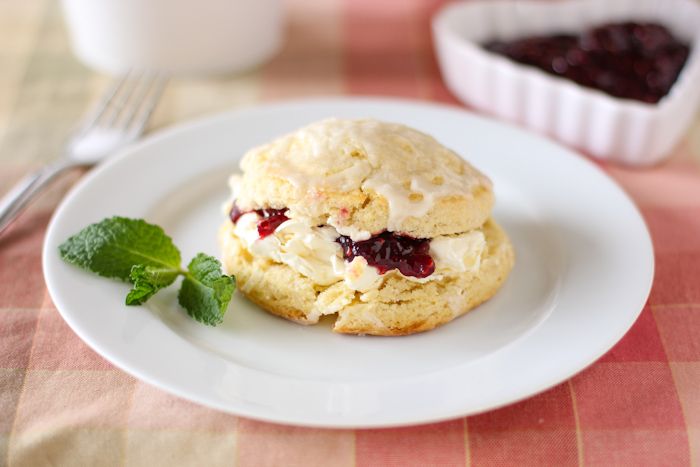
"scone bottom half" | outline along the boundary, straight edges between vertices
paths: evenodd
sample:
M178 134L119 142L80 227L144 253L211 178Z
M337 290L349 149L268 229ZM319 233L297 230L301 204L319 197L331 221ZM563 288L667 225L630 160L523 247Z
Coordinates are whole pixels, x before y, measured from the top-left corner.
M493 296L508 276L515 260L512 246L503 230L490 218L493 196L490 180L429 136L401 125L369 120L331 120L322 121L248 152L242 162L243 175L231 176L232 196L225 209L229 217L218 232L226 271L236 276L240 291L249 299L275 315L304 324L316 324L322 316L337 314L333 331L347 334L404 335L429 330L454 319Z

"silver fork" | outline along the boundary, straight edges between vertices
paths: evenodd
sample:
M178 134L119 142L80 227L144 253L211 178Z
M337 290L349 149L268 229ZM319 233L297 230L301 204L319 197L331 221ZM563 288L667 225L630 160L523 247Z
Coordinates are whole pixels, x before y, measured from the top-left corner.
M15 185L0 201L0 234L16 218L31 200L58 175L70 169L92 166L140 136L162 93L166 79L157 74L139 73L129 72L110 86L94 109L85 118L67 144L61 157L52 163L28 175Z

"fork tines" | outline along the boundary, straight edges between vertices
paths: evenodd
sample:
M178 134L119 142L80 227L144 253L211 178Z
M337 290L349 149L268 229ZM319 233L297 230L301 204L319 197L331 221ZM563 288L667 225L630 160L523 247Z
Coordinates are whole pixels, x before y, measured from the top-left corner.
M94 128L112 128L131 134L140 134L154 109L164 88L166 80L160 73L129 71L122 77L115 81L113 85L83 122L79 134L84 134Z

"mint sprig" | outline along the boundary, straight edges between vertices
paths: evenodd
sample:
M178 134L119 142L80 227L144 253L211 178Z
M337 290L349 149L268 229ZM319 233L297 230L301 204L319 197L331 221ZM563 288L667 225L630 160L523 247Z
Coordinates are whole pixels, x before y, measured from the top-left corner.
M181 268L181 253L161 227L148 223L141 219L133 219L122 217L111 217L86 227L59 246L59 252L62 258L70 263L105 277L118 279L134 284L126 298L126 305L142 305L159 290L172 284L180 275L184 276L177 299L193 319L208 325L220 324L235 289L235 277L222 274L220 261L203 253L198 253L185 270Z
M180 269L157 268L141 264L137 264L132 267L129 278L133 285L126 298L126 305L140 305L145 302L159 290L172 284L182 272Z
M189 264L178 295L179 302L195 320L211 325L215 325L221 322L235 288L235 277L222 275L220 262L214 258L199 252Z

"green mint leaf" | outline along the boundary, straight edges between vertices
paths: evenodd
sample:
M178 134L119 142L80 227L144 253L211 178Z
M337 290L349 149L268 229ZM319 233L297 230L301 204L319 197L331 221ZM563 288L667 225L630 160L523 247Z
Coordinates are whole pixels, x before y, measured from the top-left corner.
M179 269L168 269L156 268L139 264L132 267L130 274L130 280L134 285L127 295L126 300L126 305L141 305L159 290L172 284L181 272Z
M181 253L174 245L171 238L165 234L162 228L139 219L132 219L121 217L112 217L86 227L59 246L59 252L64 260L103 276L129 281L132 268L135 264L163 270L180 270Z
M216 258L200 253L188 264L188 270L182 283L178 296L179 303L184 307L192 318L207 325L216 325L221 323L225 312L235 289L235 277L224 275L221 271L221 264Z
M220 262L213 257L200 253L189 263L187 272L180 268L181 254L161 227L148 223L143 220L120 217L112 217L90 225L71 237L59 246L59 252L62 258L68 262L103 276L131 282L133 286L126 298L126 305L141 305L159 290L172 284L180 274L185 276L178 295L179 302L195 320L210 325L220 324L235 289L235 277L222 274Z

